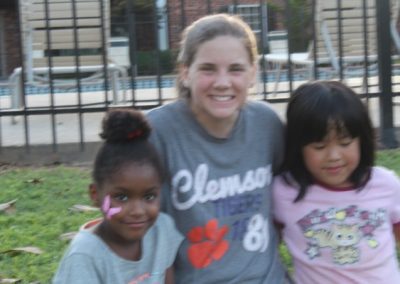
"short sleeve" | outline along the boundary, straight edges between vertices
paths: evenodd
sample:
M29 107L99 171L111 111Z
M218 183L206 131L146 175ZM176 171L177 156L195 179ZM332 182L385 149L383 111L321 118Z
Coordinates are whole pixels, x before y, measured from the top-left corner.
M53 284L72 284L70 283L79 284L101 284L102 282L99 274L97 273L93 263L89 256L81 254L72 254L62 260L58 269L58 270L53 279Z
M282 201L283 195L282 197L283 185L283 180L281 176L278 176L273 179L272 188L272 213L274 222L283 225L283 220L279 217L283 215L281 213L282 207Z
M168 177L169 172L167 160L168 158L168 154L165 143L168 141L164 141L161 129L161 123L158 121L161 119L158 114L160 109L156 108L151 110L147 113L147 117L149 121L152 128L151 134L149 138L150 143L154 146L160 158L162 164ZM167 212L171 210L169 201L169 188L170 186L168 180L164 182L161 193L162 196L161 201L161 209L163 212Z
M281 119L275 110L272 108L270 103L265 102L261 101L256 102L260 108L259 117L263 117L265 122L268 126L270 133L270 143L271 150L270 150L273 154L273 174L276 175L280 170L283 161L284 151L283 147L284 145L284 125Z
M168 264L167 262L168 267L172 266L174 262L179 248L184 238L180 232L177 229L173 220L169 215L165 214L163 214L163 221L166 227L165 226L165 231L168 232L168 237L167 241L168 247L168 251L167 255L169 255Z
M393 200L392 198L393 209L391 212L391 218L392 224L400 224L400 180L398 176L397 176L395 172L391 171L391 173L393 181L390 183L393 191Z

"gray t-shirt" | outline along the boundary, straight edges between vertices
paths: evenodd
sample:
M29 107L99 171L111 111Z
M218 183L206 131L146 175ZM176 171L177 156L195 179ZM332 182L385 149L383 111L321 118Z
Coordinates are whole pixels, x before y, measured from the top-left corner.
M193 116L186 101L180 100L149 111L148 117L153 128L151 140L159 151L170 174L172 184L166 184L162 191L163 210L173 217L179 230L186 237L179 251L175 267L176 282L185 284L192 283L259 283L280 284L284 278L284 270L279 259L277 235L271 219L271 191L270 186L274 170L281 164L283 148L283 125L274 111L264 102L249 101L243 108L229 138L225 139L216 138L208 134Z
M92 284L96 283L113 284L126 284L131 283L152 284L156 284L164 283L165 275L166 270L171 267L175 259L178 248L182 240L182 236L176 229L173 220L167 215L160 213L155 224L149 229L144 238L142 244L142 258L138 261L130 261L122 258L115 254L99 237L88 230L80 231L74 239L63 257L56 274L53 280L53 284Z

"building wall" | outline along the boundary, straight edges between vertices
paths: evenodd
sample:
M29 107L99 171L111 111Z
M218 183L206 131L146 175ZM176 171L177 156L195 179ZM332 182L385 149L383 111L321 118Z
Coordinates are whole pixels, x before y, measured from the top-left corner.
M20 49L20 41L18 21L17 12L15 7L0 9L0 14L3 18L4 28L3 26L4 36L4 51L3 58L5 65L5 76L10 75L15 68L21 66Z
M269 22L270 24L270 30L280 30L285 29L284 24L284 11L286 3L287 0L270 0L266 1L271 5L271 7L269 11L269 16L273 18Z
M135 24L136 24L135 30L136 44L136 49L139 51L150 51L156 49L155 28L153 13L153 11L149 10L143 11L137 11Z
M210 8L211 13L214 13L226 11L226 8L236 2L238 4L258 4L261 2L257 0L239 0L235 1L229 0L214 0L210 1L200 0L168 0L168 11L169 33L170 47L175 50L178 46L183 28L202 16L209 14L208 9ZM267 2L279 7L283 7L285 0L268 0ZM276 25L272 23L272 28L278 28L281 26L273 27ZM209 8L207 2L211 3ZM182 15L182 11L184 11L184 15Z
M179 43L180 37L183 27L191 23L202 16L209 14L208 9L213 13L225 11L228 6L235 2L239 4L258 4L260 0L213 0L209 1L203 0L167 0L169 30L168 31L170 48L177 48ZM3 60L5 63L5 70L6 76L10 75L15 68L21 66L20 49L20 38L18 24L17 6L14 2L5 0L0 0L0 14L3 18L4 28L4 49ZM282 20L282 15L271 10L280 10L279 7L283 8L286 0L268 0L267 2L278 9L269 9L268 16L272 18L272 24L269 20L269 30L279 29L283 29ZM140 50L154 49L154 31L148 26L140 28L136 36L140 39L138 45ZM207 6L207 2L210 2L210 7ZM184 16L181 15L184 8ZM10 4L5 6L6 2ZM181 6L183 1L184 7Z

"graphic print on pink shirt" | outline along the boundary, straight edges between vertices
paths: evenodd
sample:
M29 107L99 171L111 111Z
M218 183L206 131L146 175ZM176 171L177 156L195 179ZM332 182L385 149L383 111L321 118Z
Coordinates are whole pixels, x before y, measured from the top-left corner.
M307 239L308 247L305 252L311 260L320 256L320 249L330 249L332 253L332 259L334 263L341 265L357 263L360 258L360 251L358 247L359 243L365 239L369 247L373 249L379 246L379 244L374 237L374 231L383 224L387 214L386 209L379 209L374 212L358 208L359 207L353 205L345 208L331 208L325 211L315 210L300 219L297 223L300 227L304 235Z

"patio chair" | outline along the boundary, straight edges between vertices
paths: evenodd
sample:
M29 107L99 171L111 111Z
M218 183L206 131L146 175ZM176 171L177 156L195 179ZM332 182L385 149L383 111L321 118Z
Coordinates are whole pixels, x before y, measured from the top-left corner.
M276 94L281 77L281 73L284 66L290 64L295 68L301 67L306 69L305 78L312 79L314 65L318 67L329 67L331 77L341 75L345 78L350 77L359 76L363 77L363 86L366 86L368 74L377 71L377 53L376 14L375 0L365 0L365 10L363 4L364 0L352 0L340 1L342 6L338 7L339 1L335 0L317 0L316 5L314 18L315 24L315 32L314 41L310 43L308 51L303 53L295 53L267 54L263 56L267 67L272 67L276 74L273 93ZM397 21L398 8L396 9L392 7L393 14L392 21ZM397 7L399 0L392 0L392 5Z
M391 30L391 34L395 48L396 48L397 54L400 54L400 37L399 32L397 26L399 18L400 8L400 0L392 0L392 18L390 26Z
M126 92L121 81L127 81L127 69L108 60L104 55L108 53L108 45L110 29L109 0L87 1L76 1L75 8L71 1L48 0L21 1L21 20L23 33L24 59L24 70L19 67L15 68L9 79L9 85L12 95L11 108L24 108L21 85L23 70L25 75L25 84L35 88L50 88L65 89L75 91L79 87L101 85L107 80L111 81L112 94L112 100L115 104L120 102L119 89L122 88L123 102L126 98Z

